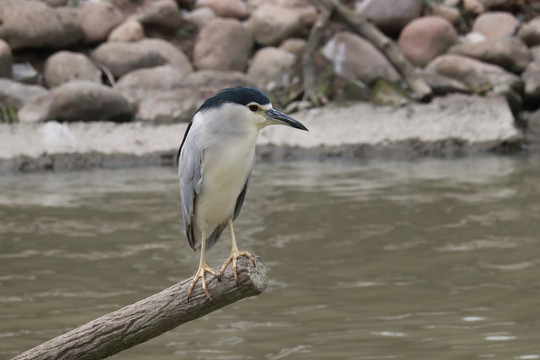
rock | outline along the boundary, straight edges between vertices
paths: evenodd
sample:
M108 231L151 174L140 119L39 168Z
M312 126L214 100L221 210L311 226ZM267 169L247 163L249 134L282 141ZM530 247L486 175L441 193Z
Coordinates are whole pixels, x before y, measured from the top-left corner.
M184 74L192 73L192 67L187 57L183 52L164 40L158 39L144 39L137 42L124 43L118 42L108 42L100 45L92 54L92 58L98 63L110 70L113 76L117 78L129 72L137 69L158 66L168 64Z
M421 76L427 83L435 94L439 95L443 95L451 93L459 92L468 93L472 92L464 83L458 80L440 74L436 72L430 71L421 70Z
M524 71L521 75L521 77L525 84L524 91L524 96L526 103L536 108L540 107L540 62L531 62Z
M6 79L0 79L0 104L10 106L18 110L26 103L32 100L34 97L45 94L49 91L43 87L38 85L29 85L23 84L19 82Z
M193 61L196 68L200 70L225 70L244 71L246 67L253 41L250 32L237 20L220 18L216 18L203 27L199 33L195 43Z
M68 2L68 0L42 0L49 5L49 6L54 7L66 6Z
M380 29L387 34L393 36L397 36L405 25L421 15L423 4L423 0L401 0L397 1L393 0L364 0L357 6L356 10L367 17Z
M34 84L38 82L40 73L33 67L33 65L28 62L22 63L14 63L12 68L13 70L12 78L17 81L29 84Z
M201 88L182 88L160 93L154 96L144 100L140 103L137 115L137 120L163 123L184 122L188 122L196 111L206 99L216 94L221 89L212 87L205 87Z
M489 38L481 42L467 42L453 46L447 51L450 53L467 56L486 62L500 66L513 73L521 73L525 68L531 59L531 54L526 46L519 38L513 37L503 37Z
M458 35L451 23L447 20L438 16L427 16L421 18L415 19L404 27L399 37L398 44L404 54L413 65L423 67L430 61L437 56L443 53L452 45L457 41Z
M8 44L4 40L0 39L0 78L12 78L12 73L13 59L11 49Z
M527 125L525 131L525 138L528 144L528 150L537 152L540 148L540 109L539 109L529 115L527 121Z
M52 49L61 48L73 45L79 42L83 36L79 26L74 24L69 14L74 12L60 8L56 10L41 2L26 0L2 0L0 3L0 38L5 40L10 46L12 50L18 50L26 48L48 48Z
M190 61L183 51L166 41L161 39L144 39L137 43L144 51L155 52L159 54L165 61L168 64L185 75L186 75L194 71Z
M307 42L303 39L299 38L289 38L291 39L286 39L280 46L279 48L288 52L295 55L299 60L302 56L305 50Z
M433 2L434 3L430 3L432 14L433 15L442 17L449 21L454 25L458 23L461 17L460 11L457 7L453 6L449 6Z
M488 95L501 95L505 96L514 114L521 109L522 103L521 99L519 95L523 89L523 81L517 76L506 71L502 68L498 66L481 62L475 59L459 55L451 54L445 54L436 58L428 65L426 69L458 80L466 84L476 93L484 93Z
M155 0L151 1L145 0L142 5L137 8L137 13L136 17L139 22L145 25L153 25L165 28L174 29L178 28L181 22L181 14L177 4L174 0Z
M36 97L22 107L17 114L21 122L41 122L49 120L70 121L94 121L98 120L111 121L130 121L133 117L133 108L125 98L117 92L106 86L87 81L78 80L67 83L55 88L47 93Z
M254 82L250 79L248 75L242 72L234 71L224 71L202 70L191 74L186 77L184 82L185 86L198 88L199 87L207 87L224 88L236 86L255 86Z
M266 91L273 92L280 90L289 88L293 82L298 82L298 78L295 79L294 69L296 61L296 56L284 50L273 47L265 47L256 52L252 60L247 73L253 82L260 88Z
M522 40L529 46L531 47L536 45L540 45L540 17L537 17L532 20L521 27L517 34L518 37Z
M380 77L393 81L400 81L400 76L387 59L369 42L361 37L349 32L341 32L334 35L328 43L324 47L322 51L325 58L332 62L335 73L343 77L359 80L367 84ZM357 55L362 53L362 57Z
M476 15L481 14L486 10L484 6L481 1L482 0L463 0L463 6L464 10L468 12Z
M82 54L66 51L61 51L54 54L47 59L43 73L45 82L49 88L53 88L70 81L75 80L84 80L101 83L101 72L88 57Z
M202 28L213 19L217 16L212 9L206 7L202 7L189 12L188 12L183 15L184 20L197 26L197 28Z
M536 46L534 46L529 49L532 57L532 61L539 62L540 62L540 45Z
M286 39L300 34L304 28L304 24L300 13L268 2L261 5L253 12L248 21L248 29L253 35L256 42L262 45L276 45Z
M216 15L220 17L228 17L240 19L245 19L249 16L249 12L247 6L245 2L240 0L199 0L195 3L197 8L207 7L213 10Z
M517 19L510 13L504 12L491 12L487 13L484 13L476 18L472 30L473 32L477 32L483 34L488 39L512 36L515 32L518 25Z
M157 66L165 64L167 60L156 51L151 51L140 46L140 42L120 43L122 42L108 42L100 45L91 54L92 59L98 64L107 68L116 79L129 72L137 69Z
M144 30L142 24L138 20L134 19L129 19L124 22L112 30L109 35L107 41L112 42L133 42L141 40L144 38Z
M118 8L112 4L99 1L101 2L85 2L80 9L78 17L82 30L83 30L85 42L91 44L101 42L106 40L111 30L121 24L124 20L124 16Z
M151 68L139 69L126 74L119 79L114 88L116 90L132 102L139 102L145 99L153 96L160 92L175 89L183 86L186 75L169 65L165 65Z

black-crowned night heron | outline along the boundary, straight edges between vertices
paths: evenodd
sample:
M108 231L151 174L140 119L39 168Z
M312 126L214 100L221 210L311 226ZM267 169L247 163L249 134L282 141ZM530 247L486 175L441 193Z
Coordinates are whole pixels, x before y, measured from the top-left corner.
M264 127L275 124L287 125L302 130L307 130L300 122L274 109L266 95L258 89L246 87L236 87L223 90L213 97L207 99L197 111L188 126L178 152L177 159L180 183L183 217L188 243L194 250L201 249L200 264L188 293L189 298L197 281L201 279L203 289L210 300L205 277L207 272L220 279L229 263L233 263L234 275L237 281L237 258L241 256L254 257L248 252L240 252L237 246L232 222L239 214L245 198L255 160L255 147L259 132ZM231 255L223 264L220 275L216 274L206 263L205 254L218 240L226 226L229 227L232 244Z

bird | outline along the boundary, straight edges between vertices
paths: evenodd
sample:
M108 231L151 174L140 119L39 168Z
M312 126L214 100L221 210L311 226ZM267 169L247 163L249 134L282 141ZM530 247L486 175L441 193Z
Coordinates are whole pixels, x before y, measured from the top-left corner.
M237 259L241 256L246 256L254 263L253 255L246 251L238 251L233 223L240 213L250 181L255 162L255 147L260 130L269 125L284 125L301 130L309 131L303 124L289 116L273 108L272 104L263 91L250 87L230 87L222 90L212 97L206 99L193 116L187 127L176 157L176 162L178 169L183 220L188 244L195 251L200 250L199 267L193 279L187 295L188 302L197 281L201 279L202 287L208 299L212 300L207 288L206 274L211 274L220 280L227 266L232 262L234 276L238 286ZM227 226L229 230L232 244L230 257L223 263L220 274L211 269L206 262L205 255L218 240Z

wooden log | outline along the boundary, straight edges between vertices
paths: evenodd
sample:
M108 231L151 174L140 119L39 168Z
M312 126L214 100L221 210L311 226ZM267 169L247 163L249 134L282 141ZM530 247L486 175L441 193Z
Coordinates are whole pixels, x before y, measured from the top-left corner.
M247 257L238 258L238 286L233 274L232 265L228 266L220 282L213 276L207 275L207 287L213 301L207 299L199 280L188 302L187 294L193 278L185 280L138 302L103 316L42 344L15 357L11 360L59 360L63 359L78 360L93 360L102 359L146 341L189 321L196 319L241 299L262 293L267 283L267 275L265 267L260 257L255 256L253 264ZM214 269L218 274L221 268Z
M369 41L382 52L401 74L403 78L418 100L423 101L427 101L431 100L433 94L431 89L427 83L415 69L411 63L407 60L398 46L374 25L365 16L350 9L337 0L320 0L328 9L333 9L336 13L351 29L364 38Z

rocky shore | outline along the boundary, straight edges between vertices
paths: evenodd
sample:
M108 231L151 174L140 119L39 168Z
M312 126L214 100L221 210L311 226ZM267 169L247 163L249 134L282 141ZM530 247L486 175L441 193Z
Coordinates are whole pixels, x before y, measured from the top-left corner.
M260 156L266 158L310 158L374 156L388 154L457 154L505 148L535 148L540 121L540 2L519 0L364 0L341 2L360 20L376 26L399 50L419 78L426 83L434 97L428 105L414 102L414 92L406 86L407 74L374 43L359 35L334 13L322 29L319 42L311 43L314 24L321 21L323 10L333 0L127 0L105 1L40 0L0 0L0 172L171 162L187 122L203 100L227 86L256 86L268 93L275 106L292 113L312 130L308 135L288 134L277 129L265 129L260 140ZM306 65L313 66L318 103L306 95ZM310 46L316 46L312 56L305 56ZM332 104L318 108L328 100Z

